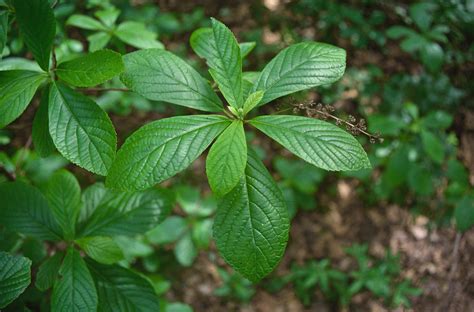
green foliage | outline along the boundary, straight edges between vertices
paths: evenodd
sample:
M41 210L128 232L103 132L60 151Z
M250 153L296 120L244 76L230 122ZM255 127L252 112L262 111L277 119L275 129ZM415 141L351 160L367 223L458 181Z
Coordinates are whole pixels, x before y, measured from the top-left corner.
M293 264L289 274L271 279L267 284L267 288L272 291L277 291L287 284L292 283L295 289L295 293L305 306L309 306L317 289L328 299L338 303L342 306L349 306L352 297L367 289L373 296L383 298L391 307L398 307L402 305L408 308L412 306L409 297L418 296L422 293L421 289L413 287L409 279L401 280L400 275L399 258L388 251L385 258L378 260L371 257L367 254L368 249L367 245L354 245L346 249L346 253L356 260L359 269L346 272L335 269L331 266L330 260L324 259L318 261L312 260L302 265Z
M13 5L15 10L15 14L21 34L27 46L32 53L40 67L45 71L49 71L49 66L53 42L56 32L56 24L53 11L48 2L44 0L13 0Z
M2 251L0 254L0 308L4 308L8 305L23 292L30 283L31 277L31 261L27 258L18 256L14 256Z
M283 196L268 172L255 153L250 150L248 154L248 160L244 175L237 186L230 192L224 196L218 206L213 232L217 247L224 258L229 263L240 273L245 277L255 282L259 280L273 270L280 260L284 252L288 238L289 222Z
M74 91L62 83L56 82L51 85L48 110L50 134L56 147L67 159L92 172L105 176L115 157L116 143L116 133L111 121L107 114L102 110L89 98ZM70 134L75 138L70 140Z
M220 277L222 281L222 285L215 289L214 293L216 296L239 300L237 301L248 303L254 295L256 291L251 281L243 277L237 273L230 273L225 270L221 268L218 268L218 272Z
M123 72L124 67L121 55L110 50L99 50L88 55L64 62L57 66L56 73L60 79L73 86L82 87L89 87L97 85L109 80Z

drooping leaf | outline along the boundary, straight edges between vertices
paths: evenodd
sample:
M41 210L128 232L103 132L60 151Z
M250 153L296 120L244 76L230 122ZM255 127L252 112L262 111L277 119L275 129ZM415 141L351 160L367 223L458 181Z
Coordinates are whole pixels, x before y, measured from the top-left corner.
M47 0L13 0L13 5L15 9L16 17L19 26L20 32L27 46L32 53L37 62L44 71L48 71L51 53L54 37L56 33L56 23L53 11Z
M324 121L300 116L276 115L272 115L256 117L250 121L251 124L286 148L293 153L309 163L326 170L335 171L357 170L371 167L366 153L360 144L353 136L334 125Z
M87 97L74 91L60 82L56 82L51 86L48 111L49 119L49 128L52 139L56 147L65 158L78 165L94 173L105 176L115 157L116 143L117 140L115 130L109 117L97 104Z
M44 74L38 72L19 70L12 70L10 71L0 71L0 128L4 127L21 115L31 101L37 89L46 78Z
M93 279L84 261L81 257L78 251L71 247L69 248L59 271L60 278L56 280L52 293L51 306L52 311L74 312L79 311L97 311L98 298Z
M67 25L78 27L83 29L92 30L106 30L106 27L101 23L95 19L91 17L85 15L81 15L75 14L76 15L71 15L66 22L66 26Z
M14 256L0 250L0 308L3 308L7 306L21 294L23 293L31 281L31 260L27 258L19 256Z
M123 72L124 68L122 57L119 53L109 50L100 50L81 57L68 61L62 63L58 65L56 72L59 78L71 85L79 87L89 87L97 85L109 80Z
M163 119L149 123L138 130L129 137L121 148L106 180L107 186L125 190L139 190L148 188L169 178L188 167L230 123L229 119L216 115L193 115L191 116L182 116Z
M313 42L306 42L295 44L283 50L265 66L258 79L255 83L252 92L260 90L266 92L260 104L261 106L275 99L288 94L322 85L331 83L338 80L343 75L345 68L346 55L345 50L328 44Z
M211 17L212 28L202 28L195 31L191 37L190 42L193 49L200 57L206 59L207 63L210 68L209 72L218 85L220 90L230 105L236 108L241 107L243 103L242 90L242 64L240 48L232 32L222 23Z
M164 49L163 44L157 40L157 36L154 32L148 31L143 23L128 21L120 24L117 28L114 33L119 39L126 43L139 49L150 49L155 48L160 49Z
M247 148L245 134L242 120L237 120L232 122L226 129L217 139L210 149L206 162L206 171L210 186L214 193L218 196L224 195L233 189L239 182L244 173L247 159Z
M245 277L255 282L261 279L273 270L283 256L288 237L289 223L285 202L281 192L264 166L253 151L249 151L247 165L244 176L236 187L224 197L219 203L213 230L213 234L218 250L223 257L231 266Z
M53 175L48 182L46 189L46 197L48 200L50 208L63 231L65 239L69 240L73 238L75 234L75 227L81 205L81 191L80 186L75 176L68 171L64 170L60 170Z
M84 223L80 232L80 237L93 236L107 236L126 235L130 236L138 234L142 234L155 226L162 221L167 216L171 209L173 200L167 191L155 189L150 189L145 191L131 193L110 191L103 197L98 206Z
M0 212L0 224L13 231L32 236L38 239L47 240L59 240L61 235L61 231L50 209L46 200L39 190L34 187L18 181L16 182L1 183L0 188L0 197L2 202Z
M64 252L56 252L53 256L49 258L41 264L36 275L35 286L41 291L45 291L52 287L58 275L60 266L62 262L64 256Z
M87 237L77 240L76 242L86 253L89 256L96 261L100 263L107 264L112 264L117 262L123 259L123 252L117 244L111 237L99 236L92 237Z
M49 94L49 88L45 88L42 92L41 100L33 121L32 134L32 139L35 149L41 157L46 157L50 155L55 151L55 147L50 135L49 130L48 108Z
M153 288L148 280L133 272L117 265L106 265L100 264L91 260L87 259L87 264L93 276L99 298L98 311L103 312L129 311L146 312L152 312L159 311L159 302Z
M456 221L456 226L459 231L464 232L470 229L474 224L474 195L466 195L459 200L457 204L454 212L454 216Z
M200 110L212 112L217 112L222 111L223 107L221 101L212 89L209 83L195 70L185 62L170 52L156 49L150 49L130 53L124 56L125 70L121 77L123 83L135 92L150 100L163 101Z
M3 51L6 45L8 28L8 12L6 11L1 11L0 14L0 59L1 59Z

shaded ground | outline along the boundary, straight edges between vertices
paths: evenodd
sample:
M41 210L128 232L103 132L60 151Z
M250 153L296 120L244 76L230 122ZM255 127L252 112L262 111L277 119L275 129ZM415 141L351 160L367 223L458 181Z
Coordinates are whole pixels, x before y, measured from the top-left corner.
M330 258L337 267L344 270L354 264L344 253L343 249L357 242L369 242L371 255L382 258L387 247L395 253L400 253L401 257L402 276L412 279L415 285L423 289L423 295L413 299L413 311L474 311L474 271L471 266L474 261L474 229L466 233L456 241L456 232L451 229L428 229L428 220L424 217L415 217L404 209L394 206L365 208L352 191L353 185L341 180L338 184L338 197L332 199L326 198L322 200L329 209L328 213L308 212L300 212L293 221L291 229L291 236L285 256L275 273L282 274L289 271L290 263L294 261L300 263L312 259ZM208 252L201 252L196 264L191 268L184 270L169 296L170 300L181 300L193 306L196 311L259 311L263 312L338 311L335 307L324 301L319 293L315 292L315 299L310 307L305 308L296 297L290 286L273 295L260 288L249 305L247 305L213 296L212 292L220 283L216 267L223 265L223 261L215 257L215 249ZM354 297L348 311L388 311L383 305L382 301L372 299L367 292Z

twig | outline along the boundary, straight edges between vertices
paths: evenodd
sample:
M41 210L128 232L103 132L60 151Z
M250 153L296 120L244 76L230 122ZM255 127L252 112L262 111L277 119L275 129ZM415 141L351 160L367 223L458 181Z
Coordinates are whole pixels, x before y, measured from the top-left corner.
M346 130L351 132L353 135L362 134L368 137L371 143L378 141L383 144L383 139L378 133L374 134L368 133L366 123L364 119L359 119L359 122L354 116L350 115L348 116L348 120L343 119L331 114L335 109L333 106L329 105L324 106L320 103L317 104L313 102L308 105L300 104L294 105L294 110L306 110L306 114L310 117L325 119L331 119L335 121L338 126L342 125L346 125Z
M459 261L459 249L460 241L462 237L462 233L458 232L456 234L451 260L451 269L448 276L448 289L447 302L445 308L442 309L442 311L449 311L449 309L452 303L454 288L453 290L452 284L454 275L457 270L458 265Z

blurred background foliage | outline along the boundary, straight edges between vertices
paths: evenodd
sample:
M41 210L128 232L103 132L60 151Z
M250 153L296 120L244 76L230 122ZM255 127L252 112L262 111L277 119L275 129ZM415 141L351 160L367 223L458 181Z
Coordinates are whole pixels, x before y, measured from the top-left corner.
M425 231L447 237L438 247L447 260L459 261L461 269L472 260L474 211L474 79L474 0L384 1L369 0L349 1L295 0L227 1L64 0L52 1L57 19L56 55L59 63L85 52L107 47L124 54L140 48L163 47L183 57L206 77L204 63L191 53L188 42L191 32L198 27L209 26L209 17L214 16L227 24L241 41L254 41L258 44L243 64L246 71L258 71L280 50L289 44L309 40L328 42L345 48L348 54L346 75L336 83L279 100L260 109L271 114L311 114L311 102L334 106L336 116L349 120L364 120L370 133L379 133L382 139L373 143L361 136L374 169L340 174L325 172L292 157L279 146L273 145L254 131L247 140L257 142L259 154L272 171L284 194L294 223L287 254L276 272L258 285L253 285L229 269L217 255L210 238L216 204L204 177L204 162L200 158L189 170L162 184L177 194L173 216L142 237L116 239L126 256L121 265L135 268L151 280L162 301L163 311L271 311L271 300L280 300L282 311L374 310L401 306L429 310L429 306L444 306L444 291L437 295L423 289L434 279L413 268L420 259L412 260L411 249L394 246L392 234L402 230L429 245L431 237ZM66 167L74 172L84 187L102 179L71 165L58 154L41 159L31 142L32 117L39 99L22 118L0 132L0 182L13 175L42 186L57 169ZM128 92L91 90L90 94L111 116L121 141L141 125L151 120L188 113L186 108L150 101ZM54 247L0 229L0 250L21 252L38 265ZM25 69L34 66L16 29L12 26L0 63L0 69ZM462 246L469 255L462 258L451 254L457 231L471 239ZM38 308L44 299L32 285L19 300ZM428 273L440 284L451 282L448 268ZM465 310L472 309L473 293L460 289ZM123 88L119 79L106 83L105 88ZM316 243L330 235L324 246ZM341 223L334 235L327 233ZM374 214L387 221L376 222Z

